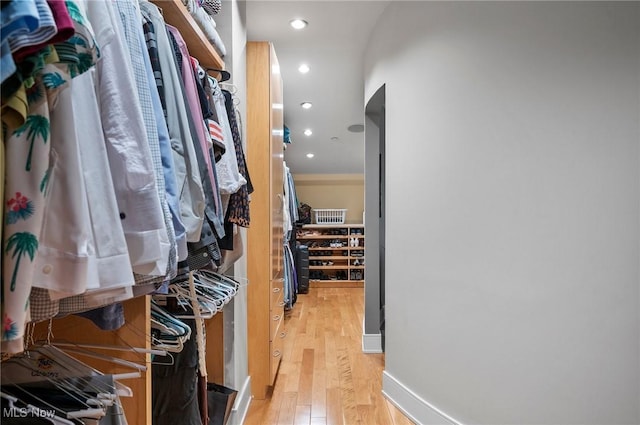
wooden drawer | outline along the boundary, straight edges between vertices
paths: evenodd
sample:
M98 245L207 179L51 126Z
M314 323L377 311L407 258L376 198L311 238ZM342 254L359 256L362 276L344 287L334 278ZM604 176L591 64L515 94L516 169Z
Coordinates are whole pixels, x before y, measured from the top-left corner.
M271 356L270 361L271 369L270 373L271 383L273 384L275 377L277 373L280 362L283 356L284 338L286 337L286 333L284 330L283 324L276 329L276 336L270 344L270 354Z
M284 279L284 271L282 267L278 268L280 269L276 269L274 268L272 272L272 281L283 281Z
M270 308L272 309L282 304L283 298L283 280L276 280L271 282L271 291Z
M270 341L273 341L277 335L278 329L282 327L283 320L284 314L284 308L275 308L271 310L270 319Z

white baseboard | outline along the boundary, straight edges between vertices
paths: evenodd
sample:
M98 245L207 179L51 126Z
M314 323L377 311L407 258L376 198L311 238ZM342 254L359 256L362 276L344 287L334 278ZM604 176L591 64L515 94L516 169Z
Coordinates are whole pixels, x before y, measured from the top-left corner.
M418 425L463 425L461 421L456 420L442 411L432 404L426 401L420 397L387 372L383 371L382 392L385 397L399 409L410 419Z
M381 334L362 334L362 349L363 353L383 353L382 346L382 341Z
M251 399L251 378L249 375L246 379L244 384L241 389L238 393L228 421L229 425L242 425L245 419L250 405Z

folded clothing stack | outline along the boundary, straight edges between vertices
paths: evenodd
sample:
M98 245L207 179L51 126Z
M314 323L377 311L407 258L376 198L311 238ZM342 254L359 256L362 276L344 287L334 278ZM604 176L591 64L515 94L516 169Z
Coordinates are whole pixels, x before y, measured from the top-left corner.
M220 10L221 2L216 0L181 0L205 35L220 55L223 58L226 54L226 48L216 29L216 23L212 15L217 14Z

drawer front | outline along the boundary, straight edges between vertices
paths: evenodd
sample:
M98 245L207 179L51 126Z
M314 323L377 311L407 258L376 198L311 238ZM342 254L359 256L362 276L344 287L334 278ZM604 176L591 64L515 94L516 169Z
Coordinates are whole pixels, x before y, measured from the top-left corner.
M274 341L277 335L278 329L282 329L285 327L281 324L283 323L284 311L282 308L274 308L270 310L270 341Z
M271 288L271 293L270 308L273 309L281 305L285 305L282 303L283 299L283 280L276 280L272 281Z
M284 280L284 271L283 267L278 267L280 268L273 268L272 273L272 281L283 280Z
M270 343L271 367L271 383L273 384L277 373L280 362L283 356L284 338L286 337L286 333L284 330L284 326L281 326L276 330L277 334L274 340Z

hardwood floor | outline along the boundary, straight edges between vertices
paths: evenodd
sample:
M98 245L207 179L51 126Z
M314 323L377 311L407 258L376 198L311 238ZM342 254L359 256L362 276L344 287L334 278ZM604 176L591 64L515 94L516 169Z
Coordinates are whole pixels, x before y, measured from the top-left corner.
M381 377L384 366L384 354L363 354L361 348L363 313L363 288L311 288L309 294L300 294L294 308L285 319L287 333L280 370L270 400L252 400L244 425L409 425L413 423L381 395Z

